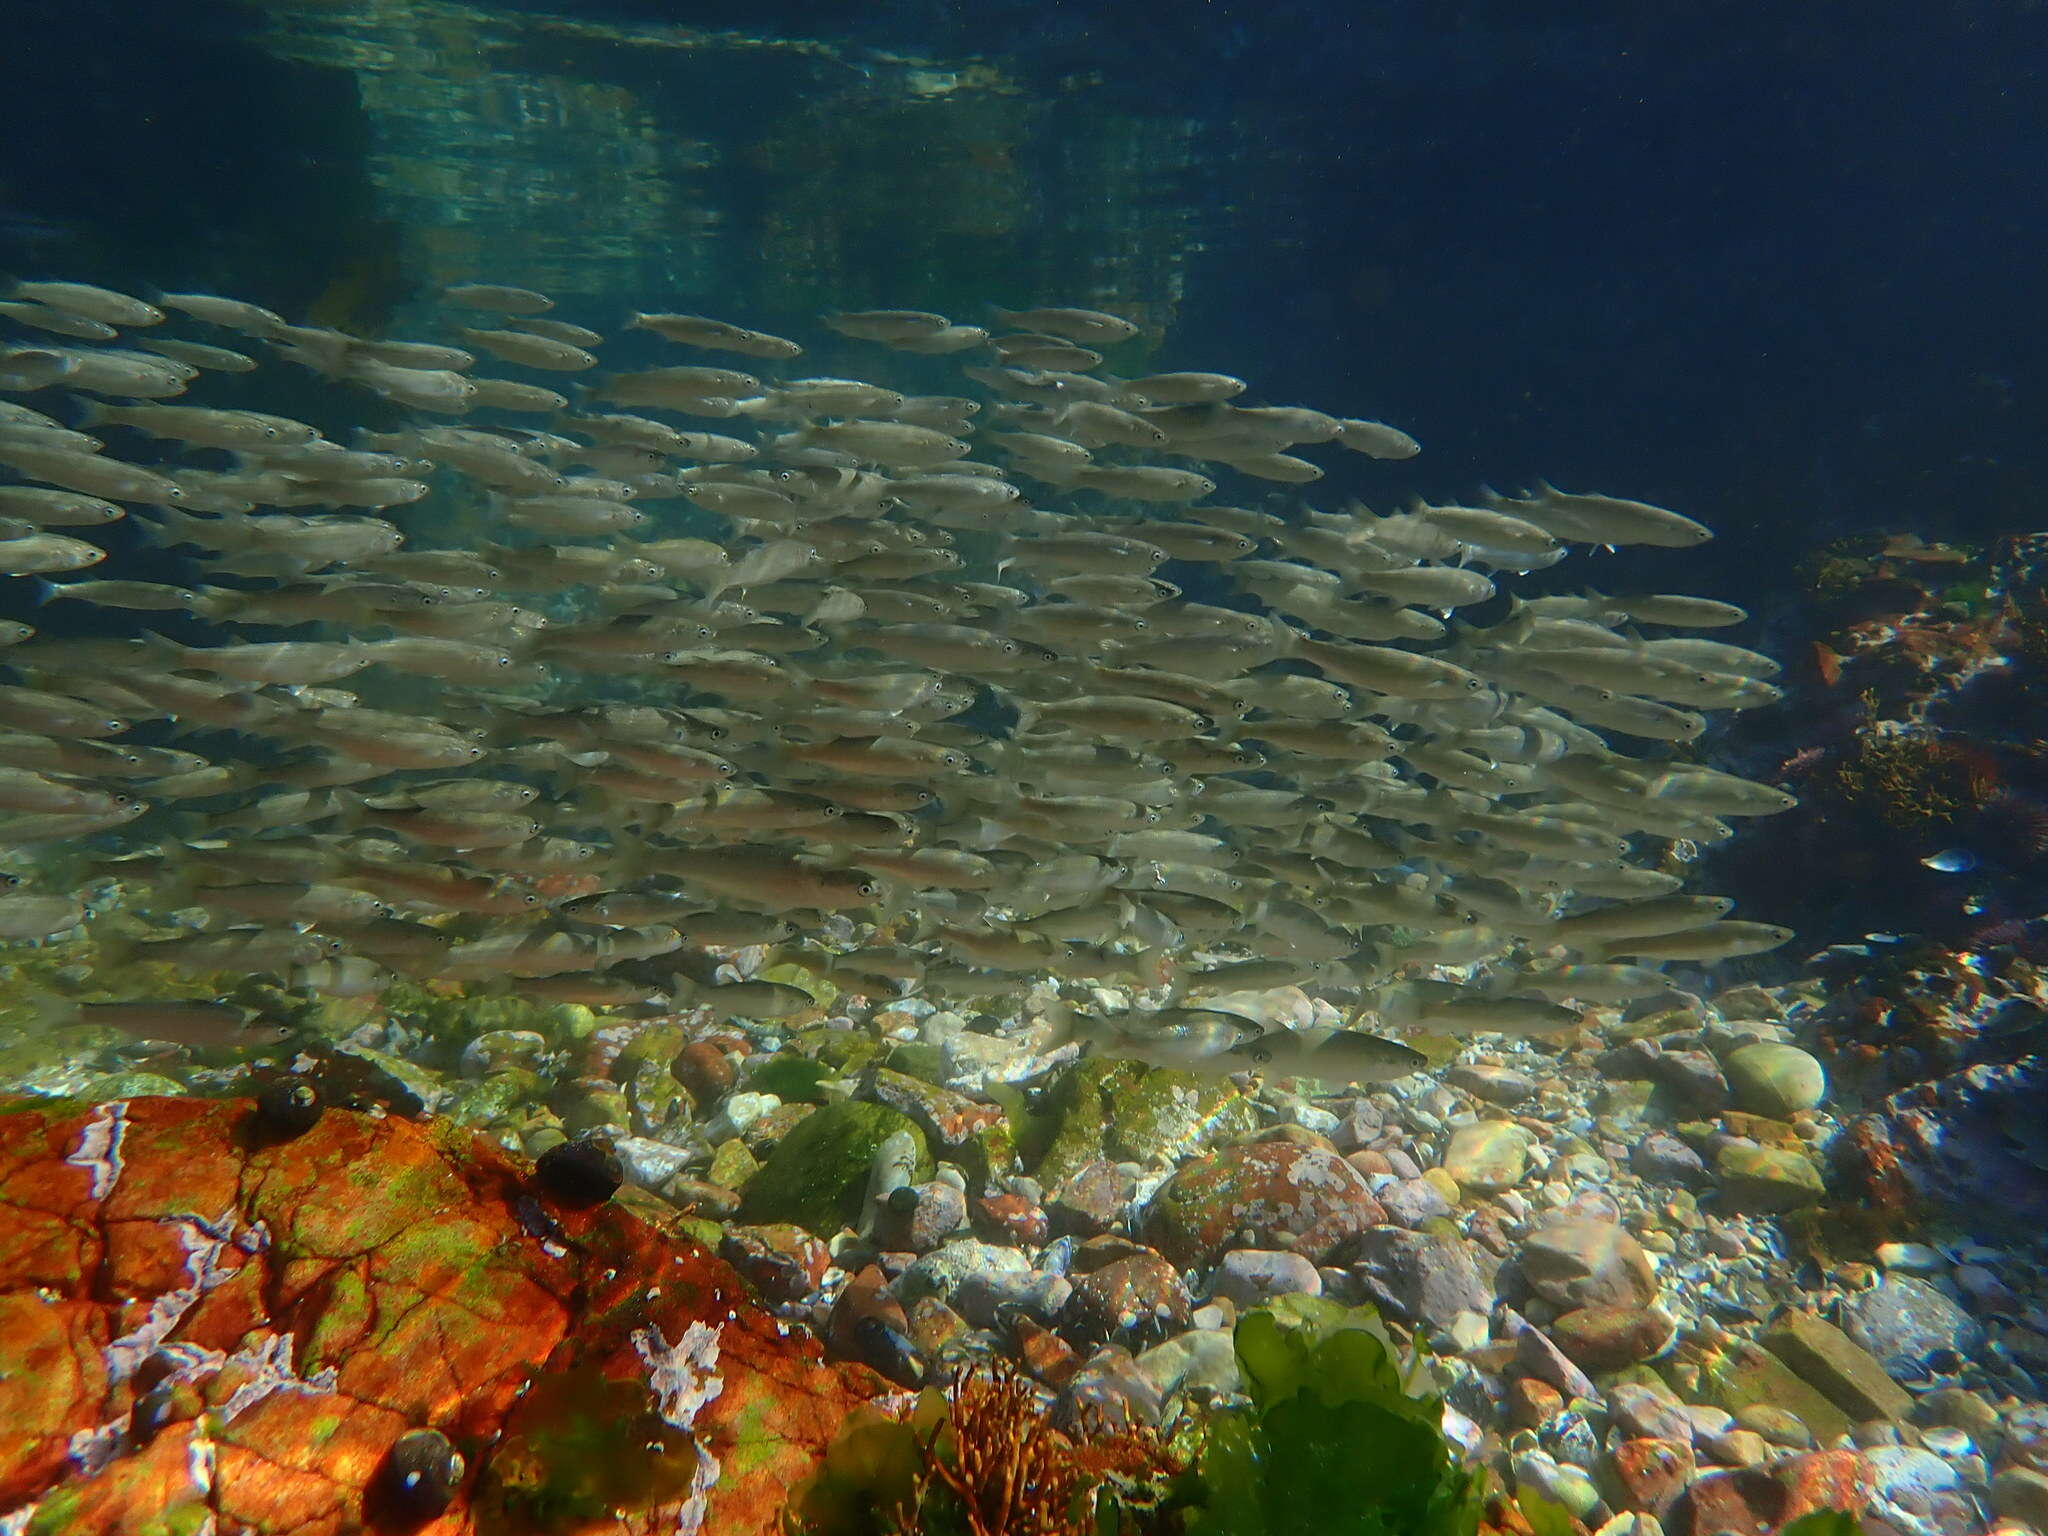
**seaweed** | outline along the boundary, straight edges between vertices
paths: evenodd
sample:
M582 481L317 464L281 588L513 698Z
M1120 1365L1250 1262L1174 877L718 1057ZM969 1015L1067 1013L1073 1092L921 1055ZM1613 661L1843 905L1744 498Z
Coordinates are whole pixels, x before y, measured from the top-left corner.
M1211 1412L1194 1474L1198 1490L1188 1529L1238 1536L1476 1536L1484 1509L1481 1474L1460 1465L1442 1430L1443 1405L1419 1359L1405 1365L1371 1309L1298 1302L1286 1311L1254 1311L1238 1321L1235 1342L1250 1402Z
M1478 1536L1485 1510L1481 1471L1461 1465L1442 1428L1443 1405L1421 1360L1400 1355L1373 1311L1294 1296L1242 1318L1233 1336L1248 1396L1232 1405L1189 1410L1177 1432L1117 1430L1087 1420L1063 1432L1044 1413L1041 1392L1006 1362L963 1376L944 1394L928 1387L904 1420L858 1413L827 1456L825 1469L793 1499L787 1528L796 1536L1232 1536ZM1533 1514L1523 1522L1539 1533L1556 1530Z

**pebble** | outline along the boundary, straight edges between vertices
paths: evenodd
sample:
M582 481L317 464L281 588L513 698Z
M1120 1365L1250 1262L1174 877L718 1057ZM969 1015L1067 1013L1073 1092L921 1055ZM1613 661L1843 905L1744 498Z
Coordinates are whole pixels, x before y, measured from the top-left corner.
M1597 1306L1630 1307L1647 1305L1659 1296L1656 1273L1641 1245L1623 1227L1597 1219L1565 1217L1540 1226L1525 1239L1519 1254L1520 1273L1537 1295L1561 1308Z
M1031 1275L1032 1267L1028 1259L1017 1249L992 1245L973 1238L952 1241L919 1258L907 1268L894 1284L895 1295L906 1306L928 1295L948 1302L968 1275L1018 1277Z
M1924 1449L1901 1445L1881 1445L1867 1451L1865 1459L1875 1474L1876 1488L1869 1513L1907 1536L1943 1536L1980 1529L1974 1500L1955 1468L1938 1456Z
M1538 1087L1536 1080L1511 1068L1486 1065L1456 1066L1445 1074L1445 1081L1488 1103L1505 1106L1521 1103L1534 1095Z
M1384 1225L1362 1234L1342 1250L1356 1260L1355 1272L1370 1287L1371 1293L1404 1319L1439 1329L1449 1329L1463 1312L1489 1312L1494 1301L1490 1275L1478 1261L1471 1244L1461 1236L1443 1232L1415 1232Z
M1788 1120L1795 1114L1818 1107L1826 1097L1826 1075L1819 1060L1806 1051L1790 1044L1758 1043L1738 1047L1725 1058L1727 1084L1740 1108L1777 1119Z
M1212 1282L1213 1294L1226 1298L1243 1310L1280 1296L1293 1294L1319 1296L1323 1290L1322 1276L1314 1264L1298 1253L1272 1250L1240 1249L1224 1254Z
M1532 1132L1512 1121L1486 1121L1457 1128L1446 1147L1442 1162L1443 1169L1463 1191L1490 1195L1514 1187L1527 1173Z

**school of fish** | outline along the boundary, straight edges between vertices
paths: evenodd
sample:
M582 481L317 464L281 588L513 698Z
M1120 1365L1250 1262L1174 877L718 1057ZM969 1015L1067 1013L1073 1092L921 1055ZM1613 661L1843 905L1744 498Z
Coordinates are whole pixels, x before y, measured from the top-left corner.
M1188 1068L1372 1081L1424 1061L1388 1032L1556 1034L1580 1012L1676 992L1659 962L1709 963L1782 945L1791 934L1681 889L1685 859L1794 797L1691 761L1708 712L1777 700L1769 657L1696 634L1742 622L1735 606L1676 594L1540 596L1482 627L1456 615L1580 546L1693 548L1713 535L1695 520L1642 502L1552 489L1391 513L1275 504L1324 476L1302 446L1398 460L1419 450L1398 428L1294 405L1243 405L1244 380L1206 371L1118 377L1104 359L1139 328L1088 308L995 311L995 331L927 312L865 311L823 317L842 344L958 365L960 394L909 394L865 379L805 376L797 341L694 314L634 313L624 347L678 360L605 370L599 332L552 317L546 295L485 283L445 291L446 340L371 339L300 324L244 300L23 281L0 310L19 330L0 355L0 574L41 583L43 600L133 614L131 638L41 638L19 621L0 634L0 840L23 879L0 899L0 941L39 942L89 920L84 903L33 872L48 849L81 850L156 927L102 948L187 973L262 973L303 991L372 997L396 978L443 978L591 1005L774 1021L813 1006L803 989L758 977L765 956L794 957L852 992L996 998L1050 977L1082 1000L1062 1015L1092 1049ZM283 1032L245 1009L206 997L47 1003L47 1020L196 1043L275 1043ZM188 403L217 377L236 400L281 368L343 418L403 423L338 442L292 416ZM207 580L97 579L94 530L128 516ZM1271 1026L1235 999L1292 983L1354 1011L1347 1029ZM1213 504L1219 473L1253 489L1258 507ZM1108 1013L1097 984L1138 1002Z

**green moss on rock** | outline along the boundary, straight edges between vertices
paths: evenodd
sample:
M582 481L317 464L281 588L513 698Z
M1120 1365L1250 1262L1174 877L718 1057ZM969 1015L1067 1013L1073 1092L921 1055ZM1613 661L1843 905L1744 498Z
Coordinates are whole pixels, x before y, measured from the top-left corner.
M790 1130L746 1187L740 1219L751 1224L788 1222L827 1237L844 1226L857 1226L874 1156L884 1141L900 1130L910 1133L917 1149L917 1181L929 1177L933 1164L925 1137L906 1115L881 1104L850 1101L828 1104L812 1112Z
M1088 1163L1103 1158L1165 1166L1205 1147L1227 1144L1250 1133L1258 1125L1255 1109L1227 1081L1120 1059L1090 1057L1080 1062L1061 1080L1048 1111L1053 1128L1036 1173L1051 1188Z

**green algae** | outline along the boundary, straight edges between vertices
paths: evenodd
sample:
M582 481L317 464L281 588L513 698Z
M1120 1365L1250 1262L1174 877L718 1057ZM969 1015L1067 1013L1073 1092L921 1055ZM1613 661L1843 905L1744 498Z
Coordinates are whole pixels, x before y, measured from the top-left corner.
M881 1104L848 1101L823 1105L794 1126L745 1188L740 1216L747 1223L790 1222L825 1237L858 1223L874 1156L885 1140L898 1131L908 1131L916 1146L916 1181L928 1178L934 1166L924 1133L904 1114Z
M1250 1402L1213 1412L1201 1429L1189 1530L1240 1536L1475 1536L1483 1505L1481 1475L1462 1466L1442 1431L1443 1403L1417 1360L1405 1366L1371 1308L1347 1309L1302 1298L1289 1308L1252 1311L1238 1322L1233 1338Z
M1203 1148L1236 1140L1258 1128L1256 1108L1226 1081L1128 1060L1090 1057L1076 1064L1056 1085L1049 1104L1050 1130L1036 1172L1042 1183L1053 1187L1093 1160L1105 1159L1165 1166Z
M825 1064L794 1054L778 1053L759 1068L749 1073L745 1085L747 1091L772 1094L786 1102L824 1103L827 1096L820 1085L835 1074Z
M644 1384L606 1380L593 1365L537 1376L508 1421L506 1435L491 1451L479 1485L479 1514L493 1530L537 1533L565 1532L679 1499L688 1493L697 1465L693 1437L658 1417Z

